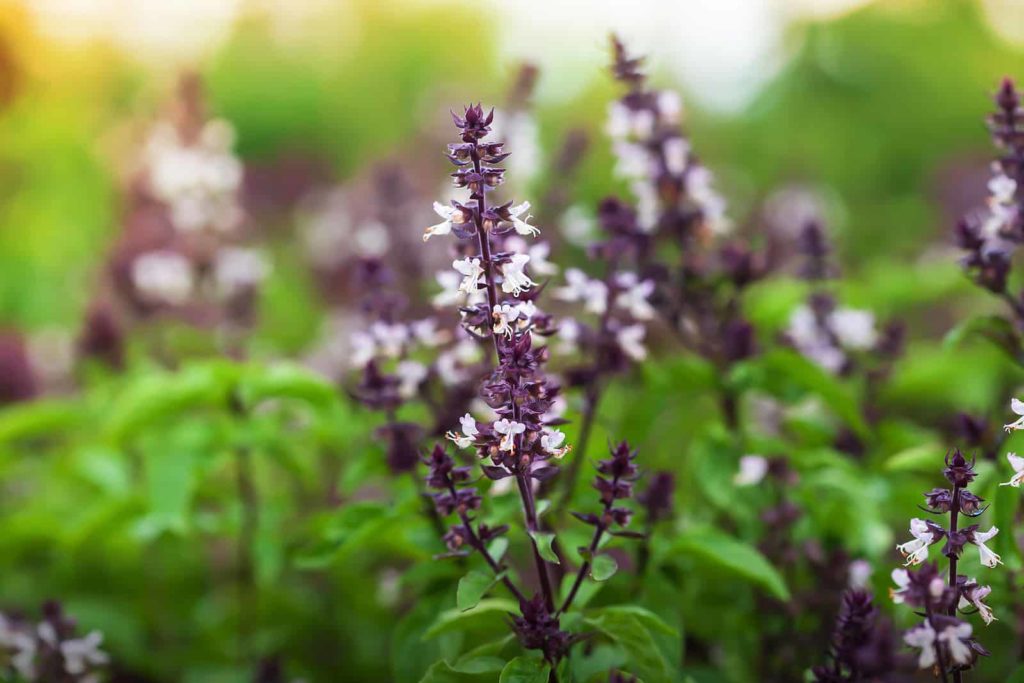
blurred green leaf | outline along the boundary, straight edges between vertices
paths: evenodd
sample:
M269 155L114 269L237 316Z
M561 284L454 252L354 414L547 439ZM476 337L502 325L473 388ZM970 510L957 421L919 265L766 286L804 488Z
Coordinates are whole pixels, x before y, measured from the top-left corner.
M761 587L778 600L784 601L789 599L790 593L782 576L759 551L747 544L712 528L702 528L685 531L666 551L668 556L679 555L691 556L718 569L722 569Z

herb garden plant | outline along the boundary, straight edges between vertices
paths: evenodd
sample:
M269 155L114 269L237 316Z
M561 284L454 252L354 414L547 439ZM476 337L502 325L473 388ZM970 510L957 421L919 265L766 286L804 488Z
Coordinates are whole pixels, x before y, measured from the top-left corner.
M1001 413L948 415L906 395L942 384L912 357L922 321L863 295L846 277L825 216L801 203L763 221L728 207L729 176L697 154L680 95L654 86L643 61L613 36L604 122L573 121L544 138L530 95L543 70L524 64L501 107L458 105L447 120L446 172L437 166L439 113L389 160L340 182L328 177L260 205L230 122L212 116L201 78L189 74L139 145L123 182L120 223L62 372L46 346L13 331L0 340L0 610L0 681L48 683L154 681L393 681L397 683L586 683L1001 681L1024 671L1020 489L1024 459L1011 450L1024 423L1019 371L1024 359L1024 299L1013 279L1013 257L1024 237L1024 108L1012 79L999 84L989 127L998 150L984 199L954 226L963 271L1000 308L949 322L946 350L990 343L1009 367L988 403ZM323 333L291 344L290 315L304 305L321 313ZM591 165L604 174L599 197L586 188Z

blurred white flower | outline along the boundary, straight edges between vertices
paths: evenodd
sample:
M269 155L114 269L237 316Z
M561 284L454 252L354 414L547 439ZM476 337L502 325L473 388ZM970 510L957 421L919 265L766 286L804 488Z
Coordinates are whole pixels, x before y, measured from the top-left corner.
M763 480L767 473L768 469L768 461L764 456L753 454L749 454L741 457L739 461L739 468L736 474L733 478L733 483L737 486L749 486L758 484Z
M136 258L132 264L132 281L135 288L142 296L153 301L176 305L182 305L191 298L194 286L194 278L191 264L182 254L172 251L166 250L145 253Z
M428 372L426 367L421 363L411 360L403 360L398 363L396 367L396 374L399 379L398 393L400 397L407 400L413 398L416 394L420 385L427 376Z
M221 295L228 297L257 286L264 281L270 272L270 266L266 259L260 251L251 248L229 247L218 251L214 267L214 279L217 288Z
M1024 479L1024 459L1012 452L1008 452L1007 458L1014 473L1009 482L1001 483L1000 486L1006 486L1019 487Z
M1004 429L1008 432L1024 429L1024 402L1023 402L1016 398L1011 398L1011 409L1013 413L1019 416L1017 420L1011 423L1004 425Z
M828 326L834 333L843 347L855 350L868 350L876 345L878 337L875 327L875 317L870 311L845 308L834 310L828 317Z
M642 361L646 359L647 355L647 350L643 344L643 341L646 331L642 324L635 324L620 328L616 334L616 341L624 354L635 361Z

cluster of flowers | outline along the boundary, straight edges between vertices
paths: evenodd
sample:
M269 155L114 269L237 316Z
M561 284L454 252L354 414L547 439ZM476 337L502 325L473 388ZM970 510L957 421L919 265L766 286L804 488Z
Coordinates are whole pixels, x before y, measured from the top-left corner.
M891 360L899 355L902 345L902 329L896 324L891 324L880 332L877 327L875 316L871 311L840 306L832 295L824 289L824 284L832 275L833 271L829 261L830 246L821 223L813 220L804 225L798 244L806 259L800 274L811 284L812 290L806 302L794 309L783 337L785 341L805 357L832 374L845 375L853 372L857 365L857 358L871 353L880 360Z
M918 665L920 669L935 669L945 681L950 674L955 682L961 680L962 673L975 665L977 657L989 654L974 637L973 625L957 616L958 611L970 610L978 613L986 625L996 619L985 601L992 588L957 572L958 562L966 545L971 544L978 548L980 563L990 569L1001 563L1000 557L985 545L999 532L996 526L982 532L977 524L959 527L959 517L976 518L984 512L983 500L967 488L976 476L973 461L968 461L958 449L947 460L943 473L952 488L935 488L925 494L925 510L934 515L948 515L948 527L929 520L911 519L910 531L914 539L897 547L906 558L906 567L893 571L892 577L897 587L892 592L893 602L914 607L923 618L922 622L904 633L904 642L919 650ZM943 554L948 560L948 575L943 577L936 563L927 562L930 546L945 539Z
M628 524L632 511L618 504L632 496L632 482L636 477L635 454L625 442L614 449L610 459L599 463L595 487L601 495L602 513L576 515L580 520L595 527L594 540L586 551L571 590L559 605L537 539L547 532L540 525L534 482L546 481L559 472L556 462L570 450L552 412L560 391L546 375L543 367L549 356L548 347L533 340L555 332L552 317L541 312L536 304L537 284L525 269L535 258L522 239L538 232L529 222L528 203L488 205L488 193L503 183L505 170L497 166L508 156L503 143L487 141L494 115L476 105L453 117L461 139L448 147L448 157L458 170L452 174L456 187L469 190L469 201L434 206L444 221L427 229L425 238L452 233L460 239L453 267L459 275L460 321L464 330L492 349L494 364L491 372L480 381L479 394L492 415L481 421L468 412L460 420L460 429L446 435L460 449L472 449L483 463L480 468L490 480L514 480L519 493L536 570L538 593L529 598L505 571L501 558L493 555L487 544L510 529L506 525L492 528L470 516L483 505L476 488L470 485L472 467L456 465L443 446L437 445L425 461L429 469L427 484L434 492L435 509L443 517L456 513L460 520L444 534L449 556L478 552L520 603L520 613L512 616L512 627L524 647L541 651L547 660L555 665L578 638L560 628L560 615L569 609L605 533L627 534L618 528Z
M111 264L115 290L134 313L145 316L158 312L171 312L197 325L245 327L251 325L258 288L269 272L269 265L260 251L246 245L246 222L240 199L243 176L242 162L231 152L235 133L226 121L206 117L201 84L196 76L186 76L183 80L168 117L153 128L135 181L125 227Z
M100 632L93 631L83 637L76 637L76 621L66 616L58 602L47 602L42 609L42 619L37 625L28 620L0 613L0 678L7 680L7 675L16 675L20 681L47 683L98 683L103 669L108 663L108 656L100 648L104 639Z
M989 195L986 209L964 216L957 224L955 233L958 246L967 252L961 263L979 285L994 293L1009 297L1006 290L1012 257L1018 245L1024 242L1024 130L1024 110L1021 106L1021 97L1012 80L1006 78L1002 83L995 96L996 111L989 117L989 126L993 140L1002 155L992 164L992 176L988 184ZM1021 317L1024 312L1019 297L1010 297L1016 316Z
M638 203L639 226L644 232L671 231L684 240L691 238L695 225L719 235L728 232L730 224L725 214L725 202L713 189L711 172L693 155L689 141L680 130L684 107L678 94L672 91L654 91L646 89L646 75L641 69L643 58L630 57L621 41L613 36L614 63L612 72L617 80L627 86L628 93L610 106L606 131L613 141L613 150L617 159L616 173L628 180Z

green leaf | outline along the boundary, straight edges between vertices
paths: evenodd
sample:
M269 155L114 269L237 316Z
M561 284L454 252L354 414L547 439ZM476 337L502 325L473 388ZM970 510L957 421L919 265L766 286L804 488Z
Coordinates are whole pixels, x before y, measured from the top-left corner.
M501 562L509 546L509 542L508 539L502 536L495 539L488 545L488 551L492 558L497 562Z
M468 610L450 609L442 612L424 634L424 639L431 639L444 633L468 629L481 620L494 617L495 613L499 613L502 619L509 613L517 613L518 605L512 601L507 599L490 598L481 600L474 608Z
M239 385L239 392L246 405L252 407L265 400L287 398L299 400L318 407L328 406L337 400L337 394L333 386L322 377L301 366L285 363L268 366L253 366L248 368Z
M675 541L667 551L669 555L687 555L716 567L730 572L764 589L777 599L784 601L789 599L790 593L781 575L759 551L747 544L712 528L703 528L688 531Z
M926 443L907 448L892 455L885 461L884 466L886 470L895 472L906 471L934 471L937 464L942 465L944 450L938 444Z
M504 637L477 647L463 655L452 666L453 670L463 673L498 673L503 669L506 663L506 659L499 656L502 651L515 637L511 634Z
M547 683L550 672L550 665L538 656L520 656L508 662L500 674L499 683Z
M459 580L456 602L458 610L466 611L476 606L491 587L504 576L504 572L497 576L489 571L485 573L478 570L472 570Z
M618 570L618 565L615 559L611 556L607 554L602 554L594 557L592 561L590 572L591 577L596 581L605 581L612 577Z
M603 615L627 615L635 618L639 621L650 631L672 637L680 637L679 631L671 626L655 613L643 607L635 605L614 605L595 610L591 613L593 618Z
M1000 316L993 315L971 317L958 325L948 332L943 340L943 349L952 350L961 345L966 339L976 336L982 337L999 349L1012 361L1020 365L1024 364L1024 357L1021 350L1021 338L1008 320Z
M116 442L120 442L150 427L158 421L201 407L215 406L226 407L229 394L233 387L240 371L238 365L225 361L204 363L187 367L176 373L159 373L147 374L118 396L108 411L104 430L107 436Z
M462 672L458 671L445 661L442 660L437 662L430 667L421 679L419 683L494 683L493 672L477 674Z
M552 545L556 537L553 532L531 531L530 535L533 539L539 554L546 561L555 564L559 564L559 559L552 547Z
M630 670L634 671L647 683L670 683L674 680L673 669L657 645L651 633L642 620L637 615L621 611L605 610L597 616L584 621L602 632L626 652L630 661Z
M63 400L39 400L5 407L0 413L0 443L42 437L51 437L55 434L73 427L81 421L83 417L81 406L78 402Z

